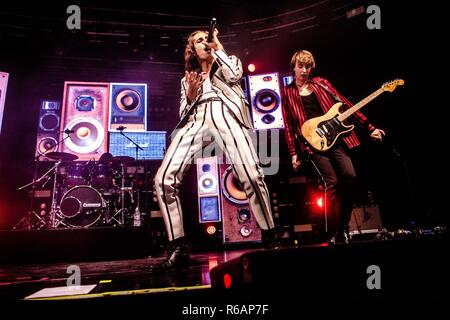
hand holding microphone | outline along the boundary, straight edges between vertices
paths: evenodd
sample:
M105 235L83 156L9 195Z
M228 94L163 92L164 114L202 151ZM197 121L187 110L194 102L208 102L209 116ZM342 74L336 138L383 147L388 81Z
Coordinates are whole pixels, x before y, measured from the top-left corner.
M207 42L205 50L208 51L212 49L216 50L215 51L219 50L223 50L223 46L222 45L217 38L218 30L216 34L215 35L216 29L216 22L217 22L216 18L212 18L211 20L210 27L208 33L208 35L206 41Z
M216 25L216 18L212 18L210 25L210 27L208 33L207 42L210 43L212 42L212 40L214 32Z

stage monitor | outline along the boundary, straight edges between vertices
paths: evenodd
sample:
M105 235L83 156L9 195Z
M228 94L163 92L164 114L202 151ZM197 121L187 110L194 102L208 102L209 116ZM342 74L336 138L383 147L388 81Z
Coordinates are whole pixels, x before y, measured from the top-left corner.
M109 152L114 156L128 156L136 158L136 147L132 142L125 137L126 136L139 145L143 150L138 149L138 160L161 160L164 156L166 148L166 131L155 131L135 132L125 131L123 136L120 132L110 132L109 141Z

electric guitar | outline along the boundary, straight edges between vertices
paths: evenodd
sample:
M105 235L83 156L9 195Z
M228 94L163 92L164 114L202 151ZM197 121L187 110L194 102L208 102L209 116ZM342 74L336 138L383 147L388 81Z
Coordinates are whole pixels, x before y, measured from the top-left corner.
M302 135L311 146L318 151L328 151L334 144L340 135L353 130L354 125L345 125L344 122L348 117L385 91L393 92L397 85L403 85L404 81L401 79L397 79L384 84L377 90L350 108L343 112L339 111L343 104L344 103L339 102L333 105L325 115L313 118L305 121L301 128Z

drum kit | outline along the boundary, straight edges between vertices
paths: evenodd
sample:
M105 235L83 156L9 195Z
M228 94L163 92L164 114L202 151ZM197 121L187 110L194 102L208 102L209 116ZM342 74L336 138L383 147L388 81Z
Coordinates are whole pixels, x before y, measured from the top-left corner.
M113 156L108 153L102 155L98 161L77 162L78 156L64 152L50 152L44 155L49 159L56 161L53 167L45 173L41 177L18 189L32 185L32 190L36 190L36 185L44 179L50 180L53 174L53 187L51 208L48 219L44 219L30 210L27 217L23 217L23 221L31 221L30 215L40 220L36 225L25 224L25 228L29 229L36 228L49 228L66 227L71 228L110 225L127 225L130 220L136 226L136 212L139 213L139 200L134 198L139 197L136 181L137 177L136 173L130 173L126 166L135 159L128 156Z

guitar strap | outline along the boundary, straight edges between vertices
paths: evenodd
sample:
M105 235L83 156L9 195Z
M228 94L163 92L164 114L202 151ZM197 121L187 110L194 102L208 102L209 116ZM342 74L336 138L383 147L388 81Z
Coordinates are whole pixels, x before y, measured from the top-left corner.
M324 85L322 82L318 81L316 83L326 91L332 95L334 99L338 102L342 103L344 105L348 105L338 96L337 91L332 92L329 87Z

